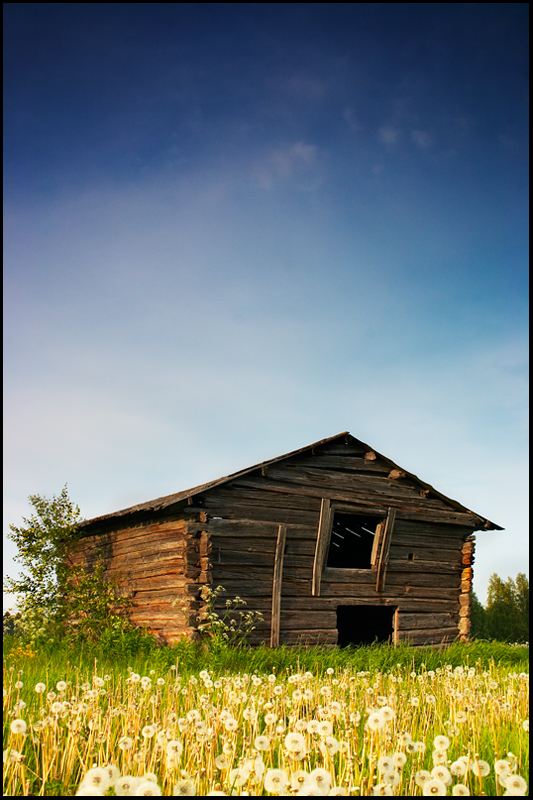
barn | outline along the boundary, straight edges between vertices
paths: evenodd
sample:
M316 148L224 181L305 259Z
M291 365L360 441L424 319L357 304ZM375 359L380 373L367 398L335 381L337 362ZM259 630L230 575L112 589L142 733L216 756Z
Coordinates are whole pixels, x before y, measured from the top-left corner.
M105 575L120 576L132 600L131 620L145 625L169 644L185 636L195 639L203 608L202 585L224 586L227 598L239 596L247 602L247 610L260 611L264 619L250 636L250 643L350 645L386 641L428 645L468 638L475 540L474 531L503 528L447 497L350 434L345 432L200 486L86 521L73 559L90 567L98 550L104 555Z

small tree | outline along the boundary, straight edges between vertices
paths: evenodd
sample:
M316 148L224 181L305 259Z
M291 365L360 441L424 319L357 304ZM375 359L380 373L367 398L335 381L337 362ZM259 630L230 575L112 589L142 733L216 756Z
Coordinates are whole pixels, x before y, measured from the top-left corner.
M472 592L471 597L470 617L471 625L470 636L475 639L488 638L488 630L485 609L475 593L476 592Z
M516 581L509 577L505 581L494 573L489 580L486 616L489 636L497 640L514 642L525 641L529 639L529 622L528 618L529 604L529 581L523 572L518 574Z
M28 519L23 518L24 526L10 525L10 537L19 548L15 560L22 564L25 570L18 579L7 578L4 584L7 590L17 595L20 616L15 627L30 641L57 641L64 639L96 640L110 624L123 619L116 614L130 603L121 595L118 580L103 580L103 557L99 555L92 573L73 563L71 556L74 545L80 538L79 524L82 520L79 507L71 502L65 485L60 495L49 499L33 494L28 499L36 513Z

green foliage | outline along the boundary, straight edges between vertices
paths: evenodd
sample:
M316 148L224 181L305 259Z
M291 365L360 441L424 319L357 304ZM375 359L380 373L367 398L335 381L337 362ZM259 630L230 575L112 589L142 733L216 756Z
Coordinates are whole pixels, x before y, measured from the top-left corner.
M524 642L529 640L529 581L524 573L519 573L515 581L509 577L504 581L495 573L490 576L486 612L486 619L488 636L500 641L517 642Z
M484 639L488 638L488 628L485 609L475 593L476 592L471 592L471 599L470 616L471 626L470 635L472 639Z
M36 495L29 496L29 501L36 513L28 519L23 518L24 527L10 526L10 538L17 544L18 552L15 560L23 565L24 571L18 579L7 578L4 584L7 590L17 595L19 612L16 616L4 617L4 624L11 633L17 631L25 642L56 644L60 642L68 644L81 643L126 652L140 646L153 646L154 640L147 632L132 625L125 617L125 611L131 603L124 595L116 578L104 577L104 560L101 552L96 552L90 571L72 561L76 544L80 539L80 509L70 501L66 485L60 495L49 499Z
M255 629L257 622L262 620L262 614L259 612L238 610L248 603L238 596L233 599L226 599L223 613L219 613L215 610L220 604L220 595L226 591L222 585L213 590L205 584L200 591L204 606L200 613L201 622L197 626L197 631L212 651L224 647L243 647L246 643L247 637L251 631Z

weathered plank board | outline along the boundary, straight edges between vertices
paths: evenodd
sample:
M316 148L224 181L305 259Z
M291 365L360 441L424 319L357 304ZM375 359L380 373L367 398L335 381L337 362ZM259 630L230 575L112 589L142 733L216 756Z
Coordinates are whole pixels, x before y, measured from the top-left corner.
M281 601L283 563L287 530L285 525L280 525L278 531L273 573L272 592L271 620L270 643L271 647L279 647Z
M404 641L415 645L432 644L443 644L451 642L459 638L459 631L457 627L445 629L425 629L422 631L417 630L413 631L398 631L397 636L399 642Z

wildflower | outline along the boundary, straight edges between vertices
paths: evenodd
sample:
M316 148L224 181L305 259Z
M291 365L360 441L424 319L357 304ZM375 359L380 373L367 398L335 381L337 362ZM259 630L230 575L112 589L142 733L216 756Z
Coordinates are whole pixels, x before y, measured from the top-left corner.
M244 785L248 780L250 776L250 770L245 767L239 767L231 770L228 777L228 781L230 786L239 787Z
M158 784L150 780L146 780L142 778L135 789L134 796L162 796L162 792Z
M388 756L384 756L379 759L377 763L377 768L380 773L385 773L394 770L394 762L392 758Z
M299 752L305 748L305 740L302 734L293 732L288 734L285 738L285 745L286 749L290 752Z
M426 697L426 703L429 705L435 705L436 703L436 698L435 696L431 694L427 694Z
M406 746L412 743L412 738L410 733L406 732L402 732L400 735L400 744L404 746Z
M466 785L460 783L453 786L452 791L452 795L457 796L470 796L470 791Z
M341 748L339 741L335 737L331 736L325 736L324 743L328 751L330 756L334 756Z
M151 738L155 735L156 731L155 727L151 725L148 725L144 726L141 732L143 737L147 739Z
M308 772L304 770L298 770L291 774L290 783L292 789L297 791L310 786L315 785Z
M386 723L390 722L395 718L395 713L393 709L386 705L381 708L379 712Z
M143 689L143 690L147 690L151 688L152 680L148 677L142 677L140 682Z
M380 783L373 787L373 796L393 796L393 791L391 787L384 783Z
M420 741L415 743L416 745L416 752L422 754L426 751L426 747L425 743Z
M457 760L451 764L449 769L451 774L455 777L462 777L466 774L467 770L466 764L463 761Z
M53 704L52 702L50 709L52 713L56 714L60 714L64 709L65 708L63 703L59 702L54 702Z
M517 775L512 775L507 778L505 784L508 791L514 791L527 792L527 784L525 780L521 776Z
M261 735L256 737L254 741L254 746L258 751L267 750L270 748L270 740L267 736Z
M46 691L46 687L44 683L43 683L40 682L35 685L35 691L39 694L41 694L45 692Z
M334 673L334 669L330 667L330 668L327 669L326 672L327 675L332 675Z
M369 729L373 731L378 730L384 727L385 721L380 712L372 712L368 718L367 723Z
M170 740L166 746L166 750L167 756L178 757L180 756L183 750L183 746L181 740Z
M461 724L467 721L467 715L465 711L457 711L455 717L455 722L459 724Z
M332 779L330 773L326 769L322 768L315 768L310 774L311 779L316 783L319 788L323 790L327 794L331 785Z
M419 787L423 787L425 783L429 781L432 777L430 772L426 770L421 770L415 773L415 782Z
M451 775L448 769L443 765L436 765L431 771L432 777L441 781L447 786L451 785L452 781Z
M102 688L105 684L105 682L101 677L97 676L96 675L93 679L93 681L94 685L98 688Z
M140 681L141 679L140 675L132 672L130 675L128 680L132 683L136 683Z
M479 777L487 777L490 773L490 765L486 761L480 760L476 760L471 762L470 768L475 775Z
M86 772L81 781L80 788L95 788L101 790L104 794L110 785L110 780L108 772L104 768L98 767L94 767Z
M103 768L107 773L109 781L109 786L114 786L119 778L120 776L120 772L118 768L114 765L110 764Z
M178 781L175 785L173 789L173 796L196 796L196 787L194 783L191 779L183 779Z
M233 718L230 717L225 721L224 726L227 731L232 732L238 729L239 726L237 721Z
M277 715L274 713L270 712L265 715L265 716L264 720L266 725L269 726L274 725L277 720Z
M522 726L525 732L529 732L529 719L525 719L522 724Z
M503 760L497 760L494 765L494 771L496 775L505 777L509 775L511 768L511 766L508 761L501 759Z
M424 783L422 787L422 792L423 796L446 796L446 785L442 781L437 778L432 778Z
M445 735L439 735L435 737L433 744L436 751L437 750L447 750L450 745L450 741Z
M393 769L393 770L388 771L383 774L383 782L388 785L393 786L397 786L400 782L400 775L398 771Z
M333 786L330 790L329 792L329 796L346 796L347 794L347 790L343 787L338 786Z
M61 691L65 691L67 688L67 683L64 681L59 681L56 686L57 690L61 692Z
M12 733L17 734L25 734L27 729L27 725L25 721L21 719L16 719L11 722L10 727Z
M442 765L446 765L447 761L447 752L444 750L434 750L432 754L433 763L435 766Z
M218 769L223 770L228 769L230 762L227 756L223 753L218 755L215 759L215 765Z
M328 720L324 720L318 723L318 733L322 736L330 736L332 732L332 723Z
M287 774L283 769L269 769L264 776L264 786L266 791L276 794L282 794L289 782Z
M23 688L23 682L19 680L20 681L15 682L15 688L19 689Z
M132 738L128 737L124 737L119 740L118 745L119 749L123 750L124 751L131 749L133 745L133 741Z
M4 764L20 763L24 761L25 757L17 751L11 748L12 749L7 749L3 751L3 760Z

